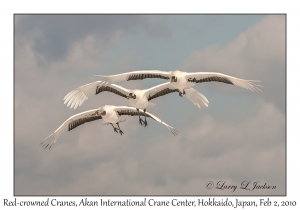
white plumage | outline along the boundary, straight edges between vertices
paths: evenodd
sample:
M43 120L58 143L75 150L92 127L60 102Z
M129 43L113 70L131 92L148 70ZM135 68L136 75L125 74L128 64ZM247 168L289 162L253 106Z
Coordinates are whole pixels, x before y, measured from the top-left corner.
M83 102L93 95L99 94L104 91L108 91L116 94L120 96L129 99L130 106L140 109L145 109L150 105L153 105L149 101L158 97L174 92L181 92L172 86L171 86L169 82L152 87L152 88L140 90L130 90L115 84L106 84L101 81L95 81L97 82L90 83L82 86L74 90L67 94L64 98L65 102L64 103L71 107L75 109L83 104ZM188 88L185 95L192 103L198 107L207 107L209 102L205 96L193 88Z
M94 82L80 87L67 94L64 99L68 106L75 109L91 96L106 91L112 92L118 95L128 99L132 107L120 106L112 106L108 105L95 109L80 113L71 117L67 120L53 133L41 142L42 146L51 148L51 147L64 132L69 131L87 122L103 119L107 124L111 124L115 132L116 132L122 135L123 133L119 126L119 122L125 121L124 120L121 115L139 116L140 124L142 121L140 116L144 116L145 118L144 124L147 125L146 118L147 117L159 122L166 126L174 136L178 135L179 131L165 123L155 116L146 111L147 107L153 105L149 101L155 98L174 92L179 92L180 96L184 95L188 99L197 107L208 106L208 101L205 96L193 88L192 87L197 83L210 82L214 81L239 86L252 91L260 91L260 85L254 83L259 81L249 80L244 80L220 73L212 72L202 72L190 73L179 71L179 70L167 72L158 70L145 70L143 71L136 71L115 75L108 76L94 75L99 77L101 81ZM145 79L146 78L158 78L170 80L169 82L144 90L130 90L117 85L113 84L122 81ZM143 113L138 110L143 108ZM119 127L113 127L115 123Z
M80 87L74 90L67 94L64 98L65 102L64 103L71 107L75 109L91 96L98 94L102 92L107 91L114 93L120 96L129 99L130 106L137 108L138 113L141 108L145 113L147 107L155 105L149 101L151 100L164 95L174 92L178 92L182 96L179 89L175 89L171 86L169 82L159 85L153 87L148 89L140 90L130 90L115 84L106 84L101 81L97 81ZM192 88L188 88L185 92L185 96L195 105L199 108L205 106L203 107L207 107L209 102L205 96L199 92ZM142 125L147 126L146 116L144 120L142 120L139 115L139 123Z
M108 76L94 75L99 78L103 81L109 84L118 82L122 81L137 80L149 78L157 78L166 79L170 80L170 84L175 88L180 90L184 94L185 89L191 87L195 85L195 83L210 82L214 81L215 82L221 82L234 85L239 86L252 91L260 91L259 87L262 87L254 83L259 81L252 80L246 80L219 73L213 72L199 72L191 73L180 71L179 70L166 72L167 71L153 70L141 70L139 71L134 71L126 73Z
M98 109L94 109L74 115L68 119L53 133L41 142L41 145L46 148L49 147L49 150L52 145L56 143L57 140L64 132L69 131L85 123L101 119L108 124L111 124L115 132L120 133L122 136L123 132L119 126L119 122L123 122L125 120L120 116L124 115L128 115L132 116L141 115L152 119L166 126L171 132L175 136L179 134L178 130L170 126L152 114L148 112L143 112L139 113L135 108L123 106L116 106L106 105ZM118 128L114 127L113 124L117 124Z

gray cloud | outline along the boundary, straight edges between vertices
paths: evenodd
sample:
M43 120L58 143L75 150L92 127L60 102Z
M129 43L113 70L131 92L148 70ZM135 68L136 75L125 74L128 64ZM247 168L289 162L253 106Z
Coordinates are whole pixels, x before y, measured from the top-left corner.
M32 46L35 51L49 61L59 61L64 60L68 53L70 46L74 43L85 38L87 34L91 35L104 40L109 40L117 33L125 35L126 34L131 34L135 32L137 27L141 27L141 29L151 36L159 37L170 36L171 33L164 21L164 16L140 15L16 15L16 35L27 36L32 36L32 33L39 33L39 36L35 36L32 40Z
M246 31L240 34L238 38L223 48L220 48L216 45L208 46L205 50L201 51L197 50L182 64L181 69L185 69L187 71L205 71L220 72L240 78L254 80L260 80L261 82L263 93L264 98L275 103L279 107L281 111L285 111L285 100L277 96L284 96L286 83L285 80L285 62L285 15L271 15L264 19L260 22ZM210 87L221 91L226 90L231 87L217 88L221 86L213 85Z
M151 139L134 139L131 133L135 133L140 129L138 125L132 126L135 120L130 119L121 125L127 135L120 137L116 135L109 129L96 123L83 126L83 130L65 134L50 151L40 150L39 146L32 141L30 146L24 145L15 149L23 151L17 155L26 156L24 151L36 153L41 159L28 162L18 161L16 173L19 189L26 189L26 191L18 190L16 194L53 194L57 195L72 194L100 195L137 194L145 195L166 194L180 195L185 194L232 194L227 191L212 190L208 192L204 187L206 182L210 180L216 182L222 180L232 184L238 185L245 180L266 182L271 185L277 185L279 189L272 191L249 192L253 194L282 194L284 188L282 179L285 175L284 170L285 164L284 137L281 131L284 126L284 116L271 104L260 104L260 111L247 121L242 124L236 124L218 123L208 115L187 125L182 130L181 138L174 138L170 135L162 136ZM22 179L22 173L31 174L26 181ZM36 183L36 186L28 190L27 183ZM150 122L153 130L159 127ZM237 194L250 194L243 191L238 191ZM136 141L143 141L139 147ZM32 172L32 165L36 166Z

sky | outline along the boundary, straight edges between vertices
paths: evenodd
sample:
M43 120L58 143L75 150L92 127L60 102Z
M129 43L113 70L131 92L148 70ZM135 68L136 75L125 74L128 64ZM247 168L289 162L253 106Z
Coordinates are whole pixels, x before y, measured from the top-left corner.
M285 195L286 189L285 155L286 148L286 25L285 15L14 15L14 66L14 195ZM135 117L128 117L120 126L124 132L123 137L113 132L111 126L103 125L102 121L90 122L62 135L50 150L42 148L38 143L57 129L66 119L75 114L106 105L129 105L127 100L111 93L102 93L89 99L74 111L63 104L63 98L71 90L96 80L91 78L93 74L109 75L144 69L156 69L168 71L179 69L188 72L217 72L244 79L259 80L262 92L254 92L235 86L219 83L198 84L194 87L208 98L209 107L199 109L185 98L180 98L176 92L153 100L156 106L147 110L180 131L180 135L175 137L161 124L149 119L147 128L141 127ZM243 181L251 182L249 186L256 182L277 187L271 190L248 190L238 189L233 192L228 189L206 189L209 182L240 186ZM126 88L139 89L148 88L166 82L158 78L118 83Z

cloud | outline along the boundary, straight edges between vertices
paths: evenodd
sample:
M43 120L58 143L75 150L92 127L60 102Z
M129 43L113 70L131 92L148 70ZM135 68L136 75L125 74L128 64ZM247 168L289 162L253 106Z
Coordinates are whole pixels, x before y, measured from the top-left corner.
M285 101L277 95L284 96L285 94L285 71L285 61L285 15L270 15L263 19L258 23L240 34L238 38L223 48L220 48L216 45L207 46L203 51L197 50L192 53L189 58L185 60L180 68L185 70L194 72L203 71L219 72L240 78L254 80L260 80L263 87L262 89L264 98L271 102L275 102L282 112L285 110ZM230 87L219 88L220 86L214 85L209 89L214 90L223 91L228 89Z
M143 29L140 31L144 31L150 36L159 37L170 36L170 31L164 21L164 16L140 15L15 15L16 23L16 34L24 37L31 35L32 31L37 31L43 36L38 36L33 39L33 46L35 51L45 57L49 62L63 60L68 53L68 50L73 43L84 39L87 34L92 34L98 37L102 37L103 40L108 40L117 33L122 34L125 36L137 32L137 29Z
M136 133L140 126L131 127L131 122L120 124L127 135L120 137L105 127L95 123L84 127L85 132L77 132L70 139L66 139L67 133L51 151L40 151L42 159L36 166L33 172L44 178L38 178L36 182L41 182L41 186L25 191L21 191L17 194L30 194L34 192L38 194L103 195L137 194L142 195L170 194L174 195L191 194L203 195L213 193L227 195L232 192L216 190L208 191L205 187L206 181L218 181L222 180L232 184L238 185L245 180L266 182L271 185L277 185L279 189L271 191L253 191L252 194L283 194L284 187L283 182L285 163L284 136L280 133L284 126L284 116L271 104L262 103L257 113L250 119L240 124L227 125L227 122L219 123L209 116L190 123L182 131L181 137L177 138L167 135L147 140L143 146L136 148L136 143L130 133ZM239 191L235 193L248 193L243 191ZM21 164L28 167L28 164ZM94 137L98 134L99 138ZM47 183L47 187L43 183Z

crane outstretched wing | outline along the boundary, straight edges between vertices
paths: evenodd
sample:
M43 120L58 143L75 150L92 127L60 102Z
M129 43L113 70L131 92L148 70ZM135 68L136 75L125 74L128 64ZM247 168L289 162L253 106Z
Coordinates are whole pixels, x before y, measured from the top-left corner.
M147 89L144 93L148 95L148 101L167 94L177 92L181 92L177 89L174 89L170 84L170 82L169 82ZM208 107L208 101L206 97L202 94L193 88L188 88L183 90L185 90L185 92L184 96L188 99L195 105L199 108L204 107Z
M197 72L195 73L186 73L185 76L188 81L193 83L212 82L220 82L233 85L239 86L252 91L262 91L258 88L261 87L263 87L254 83L260 81L251 80L247 80L241 79L227 75L219 73L213 72Z
M68 119L54 132L49 136L42 141L41 144L42 146L46 148L49 147L49 149L54 145L58 138L65 132L70 131L79 126L87 122L95 121L96 120L102 119L102 117L98 114L99 109L95 109L77 114L72 116Z
M102 81L109 84L116 83L122 81L136 80L140 80L148 78L153 78L170 79L171 73L172 72L168 72L159 70L141 70L137 71L134 71L121 74L112 75L108 76L98 75L92 75L98 78Z
M69 107L75 109L79 106L90 97L98 94L105 91L111 92L125 98L129 95L129 90L120 86L113 84L105 84L101 81L97 81L97 82L90 83L79 87L68 93L64 98L65 102L63 103L66 104L67 102L67 106L71 106Z

